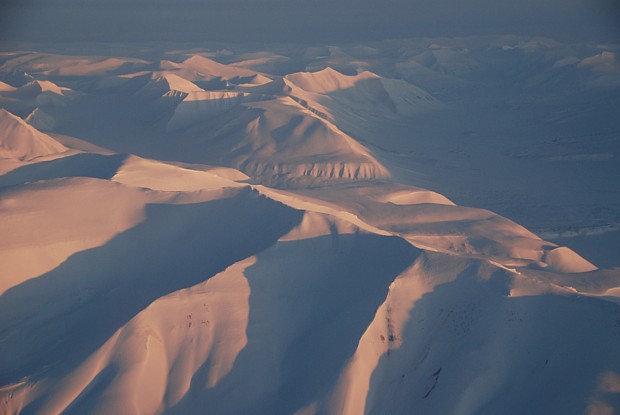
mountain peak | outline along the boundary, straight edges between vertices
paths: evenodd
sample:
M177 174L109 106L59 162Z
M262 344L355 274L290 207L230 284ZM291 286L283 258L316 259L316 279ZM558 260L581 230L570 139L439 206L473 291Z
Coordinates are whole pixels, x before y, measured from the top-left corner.
M323 94L326 94L340 90L349 89L355 87L355 84L366 79L379 79L379 76L369 71L365 71L355 75L346 75L330 67L328 67L316 72L300 72L284 76L284 78L305 91Z
M67 148L49 136L39 131L20 118L5 110L0 108L0 157L5 158L10 158L22 160L31 160L38 157L45 156L66 151Z
M70 91L70 88L63 87L59 86L52 82L48 81L35 80L28 83L19 89L23 88L25 89L27 88L38 89L42 92L50 92L59 95L64 95L66 91Z
M183 61L179 63L163 59L160 63L160 69L170 71L177 71L185 78L191 80L200 80L221 79L225 80L239 78L256 78L254 83L264 83L272 80L251 70L227 65L215 61L202 55L194 54Z
M178 91L182 92L187 93L198 91L203 91L203 89L199 87L192 82L185 79L173 73L165 73L161 75L154 77L154 83L165 83L170 90Z

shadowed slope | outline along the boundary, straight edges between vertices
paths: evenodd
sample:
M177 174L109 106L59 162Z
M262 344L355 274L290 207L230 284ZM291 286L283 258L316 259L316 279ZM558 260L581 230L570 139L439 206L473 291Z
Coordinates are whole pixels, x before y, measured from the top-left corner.
M49 161L45 161L20 167L1 176L0 177L0 187L18 185L30 182L68 177L88 177L102 179L111 179L129 156L126 154L104 155L88 153L82 153Z
M257 256L255 263L247 268L244 273L250 287L250 313L247 331L247 345L240 353L230 373L213 388L205 388L208 366L196 373L187 397L169 412L172 414L197 413L208 410L221 414L290 414L307 406L315 400L325 398L335 383L346 361L352 356L359 339L386 295L388 287L399 273L414 261L419 251L397 238L360 233L340 234L334 228L332 236L282 242Z
M303 221L314 225L312 230L301 224L278 243L255 256L236 263L207 281L157 299L108 339L104 345L69 372L53 371L49 373L49 381L34 384L40 399L26 406L25 410L53 413L131 412L134 403L147 412L198 414L208 410L217 413L292 413L312 401L326 397L386 293L393 279L418 256L419 251L401 239L363 233L353 226L328 215L309 214ZM312 237L317 232L323 236Z
M10 158L22 160L31 160L38 157L64 152L68 149L52 138L29 125L20 118L3 109L0 108L0 158Z
M397 331L398 345L383 355L373 373L367 398L365 414L409 414L415 411L424 413L475 414L571 414L596 413L594 408L616 408L620 401L616 385L618 381L620 372L617 351L620 347L620 307L614 303L559 292L539 292L529 296L513 296L515 282L527 278L510 274L483 264L475 264L432 288L416 302L404 324ZM411 277L422 284L432 268L424 267L419 274ZM405 286L397 287L392 296L405 295ZM369 337L366 342L378 341Z
M41 367L74 359L78 361L94 351L121 326L156 298L176 290L193 285L208 278L234 262L263 250L301 219L298 212L259 196L247 189L230 198L189 205L152 205L147 208L147 218L143 223L117 236L104 246L74 255L53 271L11 289L0 297L1 354L14 357L3 364L2 383L6 384L37 371ZM31 336L36 333L36 342Z
M278 97L274 99L237 105L218 116L210 117L207 110L201 122L193 124L177 133L178 137L168 142L170 151L182 158L192 161L231 166L264 183L280 186L346 181L364 181L388 177L389 173L370 153L366 148L325 119L318 117L288 97Z

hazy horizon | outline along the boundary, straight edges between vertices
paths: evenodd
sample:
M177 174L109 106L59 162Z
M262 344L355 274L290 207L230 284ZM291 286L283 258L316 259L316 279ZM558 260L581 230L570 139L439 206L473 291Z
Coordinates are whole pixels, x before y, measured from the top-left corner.
M153 41L305 42L329 42L383 40L392 38L510 34L548 37L563 41L614 41L620 38L618 6L611 0L547 0L540 2L529 0L519 3L476 0L465 5L455 0L446 0L442 2L393 0L384 2L343 0L338 2L319 0L312 2L273 0L259 2L248 0L220 1L181 0L173 3L161 0L102 1L98 0L38 0L22 1L8 0L1 7L0 20L1 38L6 41L62 42L71 41L108 41L112 42Z

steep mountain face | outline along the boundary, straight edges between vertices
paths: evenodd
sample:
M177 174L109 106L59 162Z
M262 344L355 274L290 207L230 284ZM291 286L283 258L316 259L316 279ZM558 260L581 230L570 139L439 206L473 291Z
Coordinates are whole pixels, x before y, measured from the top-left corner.
M239 142L230 150L231 164L253 177L259 178L266 183L294 185L299 182L316 182L369 180L388 177L389 173L364 147L333 125L301 107L288 97L248 105L252 118L240 132L241 136L233 134L222 137L228 140L239 136Z
M259 101L265 99L262 95L248 93L235 91L194 91L187 94L184 98L182 102L177 105L167 127L169 131L179 130L198 123L206 119L212 118L225 113L233 109L245 102Z
M225 164L240 170L263 183L280 186L295 186L313 183L365 180L370 180L389 177L389 173L370 153L364 146L338 128L331 114L319 112L316 108L323 108L319 104L299 99L303 94L292 95L289 88L279 88L283 80L270 82L259 86L241 85L228 90L205 90L185 84L177 88L161 79L179 76L170 74L149 82L137 92L137 96L159 102L160 97L177 97L181 100L171 101L168 106L169 117L165 128L169 141L167 150L188 161ZM233 68L223 72L222 77L247 73ZM194 57L189 64L185 62L181 67L196 69L197 61L204 63ZM219 67L212 64L208 68L212 73Z
M183 61L178 63L167 60L162 60L159 65L162 70L171 72L191 81L211 81L218 80L237 84L241 83L250 84L262 84L271 81L271 79L254 71L242 68L224 65L206 57L197 54L188 57Z
M352 112L362 116L410 116L440 108L442 104L427 92L405 81L383 78L369 71L365 71L353 76L344 75L328 67L322 71L290 74L284 77L284 82L291 95L323 106L334 113L335 118L340 113Z
M21 116L30 124L43 131L51 131L58 127L57 119L49 113L59 109L62 111L76 99L80 97L80 93L69 88L60 86L50 81L42 80L33 80L17 87L12 87L6 83L7 87L0 88L0 105L14 114Z
M27 124L25 121L5 110L0 108L0 158L15 159L26 161L32 160L36 158L64 152L68 149L52 138L44 134Z
M460 206L440 193L399 181L401 166L378 147L360 140L354 131L385 125L386 130L445 109L445 104L414 85L361 70L350 76L331 69L265 76L245 67L291 65L293 59L265 58L265 52L241 55L245 59L261 57L260 63L226 65L196 54L176 51L162 59L109 67L93 79L94 68L48 81L80 91L63 106L46 105L56 121L51 137L33 127L46 119L41 108L24 120L0 108L0 277L0 357L0 390L0 413L7 414L378 414L610 414L620 407L620 269L602 269L573 250L545 240L511 220L485 209ZM451 76L467 69L454 64L456 54L431 48L429 54L414 59ZM11 59L7 70L33 70L38 62L62 64L63 58L28 54ZM344 59L344 51L317 47L295 59ZM63 69L45 66L36 85L46 85L43 75L61 74ZM66 62L102 62L89 58L70 57ZM376 56L377 48L350 51Z
M150 98L155 98L167 96L172 97L180 96L182 98L193 92L203 91L202 89L193 83L172 73L165 73L163 74L153 73L150 80L136 93L140 96Z
M191 152L191 161L198 161L198 157L211 163L222 163L238 169L266 184L282 186L295 186L303 184L378 179L388 177L389 173L364 147L328 121L307 110L288 97L280 97L264 100L252 95L237 95L217 106L202 101L196 102L189 108L184 107L186 100L178 106L168 126L180 128L178 123L184 118L188 121L201 120L179 134L182 138L179 143L182 152ZM248 101L240 106L234 102Z
M315 73L296 73L258 86L242 85L228 91L191 92L176 108L168 124L168 131L177 131L191 128L190 136L199 131L202 141L208 141L208 150L213 154L223 139L228 143L223 154L217 154L218 162L228 159L231 166L273 185L290 185L327 180L365 180L389 177L389 173L361 144L340 129L361 117L401 117L438 108L442 105L429 94L414 86L403 81L385 79L368 72L353 76L347 76L328 68ZM244 119L242 126L237 124L239 119ZM208 137L212 130L215 136ZM231 122L237 125L231 128Z

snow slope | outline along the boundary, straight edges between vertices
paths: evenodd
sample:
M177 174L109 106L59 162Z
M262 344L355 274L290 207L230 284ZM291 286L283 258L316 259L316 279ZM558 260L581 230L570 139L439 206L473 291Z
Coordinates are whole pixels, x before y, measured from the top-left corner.
M227 165L240 170L254 178L268 184L294 186L301 184L358 180L370 180L390 176L387 171L366 148L329 121L308 110L289 97L283 96L267 96L243 93L209 92L188 95L176 108L167 125L167 132L175 137L169 141L167 149L181 159L191 162L204 162Z
M33 75L38 74L46 76L52 76L56 75L65 76L99 76L143 67L149 63L141 59L118 57L92 56L75 56L51 53L24 52L11 56L0 65L1 72L11 72L17 70L21 70Z
M486 212L459 207L419 189L408 189L412 196L403 199L405 189L363 185L298 193L257 186L254 191L229 179L207 180L205 190L166 191L148 190L136 177L134 183L115 184L103 179L56 179L28 189L27 202L61 194L58 186L83 198L83 188L95 192L105 203L89 197L94 207L83 220L68 210L67 218L97 223L120 223L96 217L132 211L118 202L134 203L133 227L110 238L92 229L105 238L91 249L78 248L63 264L4 292L1 302L4 332L3 353L16 358L4 365L7 412L23 409L37 413L132 412L200 413L206 409L218 413L294 413L299 410L330 413L408 413L413 407L452 413L493 413L508 404L515 413L576 412L592 402L605 405L605 387L594 384L600 373L615 377L618 304L598 295L610 295L620 284L619 272L583 274L577 254L565 252L561 270L549 256L556 249L517 225ZM143 168L147 182L160 173L170 181L174 173L151 168L152 162L130 162L133 175ZM541 375L540 385L555 384L551 400L534 385L513 393L515 378L525 385ZM46 205L47 215L72 204L65 195ZM28 225L62 237L42 219ZM397 220L423 227L411 232L393 224ZM568 369L576 371L574 382L560 382ZM30 378L37 367L47 367L42 378ZM587 353L593 340L598 346L595 360ZM561 341L569 332L577 331L577 341ZM84 236L89 226L70 226ZM31 342L34 331L46 341ZM100 314L114 304L114 313ZM25 305L25 297L38 306ZM111 180L124 179L119 172ZM400 199L398 206L386 200ZM175 175L184 184L187 177Z
M248 69L224 65L206 57L197 54L188 57L180 63L167 60L162 60L159 65L162 70L169 71L187 79L193 81L201 80L204 81L220 80L227 81L234 83L257 84L262 84L270 81L271 79L254 71Z
M28 161L40 157L64 152L68 149L52 138L40 132L26 123L25 121L18 117L3 109L0 109L0 158L8 158Z
M437 99L422 89L402 80L387 79L368 71L361 72L353 76L348 76L328 67L320 71L290 74L284 77L285 84L290 90L291 95L317 102L337 113L343 110L338 111L338 105L349 111L357 112L361 115L373 116L389 114L393 115L410 116L440 108L441 104Z
M151 79L138 92L139 95L147 97L178 96L184 97L193 92L202 91L202 89L193 83L172 73L165 73L160 75L156 73L153 73Z

